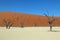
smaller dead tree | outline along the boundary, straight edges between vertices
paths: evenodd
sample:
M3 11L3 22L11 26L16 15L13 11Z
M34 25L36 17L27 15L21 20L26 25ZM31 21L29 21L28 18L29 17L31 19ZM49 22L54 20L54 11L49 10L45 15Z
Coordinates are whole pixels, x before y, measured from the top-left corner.
M34 24L35 28L37 25L36 21Z
M12 23L9 19L3 19L4 24L6 27L6 29L11 29L9 28L13 25L13 21Z
M38 26L38 22L40 21L40 15L37 20L36 18L35 22L34 20L34 25L35 27Z
M24 19L23 15L21 15L20 22L20 27L23 28L24 28Z
M21 22L20 25L21 28L24 28L24 22Z
M52 16L52 21L50 18L47 14L43 14L48 18L48 22L50 26L50 31L52 31L52 25L55 20L54 16Z

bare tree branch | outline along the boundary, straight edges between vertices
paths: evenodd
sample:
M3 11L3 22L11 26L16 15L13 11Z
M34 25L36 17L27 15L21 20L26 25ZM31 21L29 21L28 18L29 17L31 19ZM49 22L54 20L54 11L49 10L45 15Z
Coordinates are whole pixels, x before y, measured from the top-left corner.
M54 16L52 16L52 20L50 20L50 18L47 14L43 14L48 18L48 22L50 25L50 31L52 31L52 24L55 20Z

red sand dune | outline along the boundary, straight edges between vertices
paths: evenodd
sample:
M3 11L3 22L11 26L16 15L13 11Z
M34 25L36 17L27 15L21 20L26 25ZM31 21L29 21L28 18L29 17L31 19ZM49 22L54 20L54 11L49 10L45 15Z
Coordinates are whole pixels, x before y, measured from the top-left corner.
M25 27L30 27L34 26L35 23L37 27L38 26L49 26L47 17L45 16L41 16L28 14L19 13L13 12L0 12L0 26L3 26L1 27L5 26L4 21L4 19L7 19L11 21L12 24L13 22L13 26L18 27L19 25L19 28L22 22ZM53 26L60 26L60 17L55 17L56 20L53 22ZM51 17L50 16L50 18L51 18Z

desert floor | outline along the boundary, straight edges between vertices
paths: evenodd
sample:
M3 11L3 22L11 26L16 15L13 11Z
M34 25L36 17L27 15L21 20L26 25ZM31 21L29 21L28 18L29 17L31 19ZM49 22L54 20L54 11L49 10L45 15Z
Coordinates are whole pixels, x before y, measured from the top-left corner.
M4 27L0 27L0 40L60 40L60 27L53 27L53 32L49 31L49 27L28 27L20 28L16 27L18 28L14 27L9 28L11 29L7 29Z

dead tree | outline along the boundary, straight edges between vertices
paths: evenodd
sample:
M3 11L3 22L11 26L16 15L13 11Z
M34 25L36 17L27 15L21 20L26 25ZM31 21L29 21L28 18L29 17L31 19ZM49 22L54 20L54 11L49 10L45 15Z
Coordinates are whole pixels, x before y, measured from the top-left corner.
M37 18L34 22L34 26L38 26L38 22L40 21L40 17L39 15L38 20Z
M20 25L21 28L25 27L24 26L24 22L21 22Z
M54 16L52 16L52 21L50 18L47 14L43 14L48 18L48 22L50 26L50 31L52 31L52 25L55 20Z
M24 28L24 19L22 15L20 19L21 20L20 23L20 27L23 28Z
M37 26L37 23L35 21L34 26Z
M9 28L13 25L13 21L12 23L9 19L3 19L4 24L6 27L6 29L11 29Z

